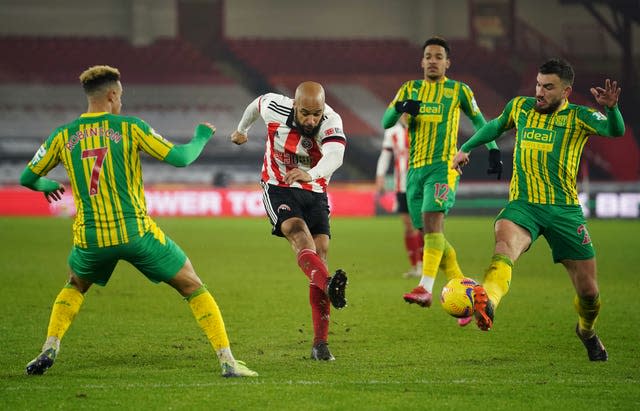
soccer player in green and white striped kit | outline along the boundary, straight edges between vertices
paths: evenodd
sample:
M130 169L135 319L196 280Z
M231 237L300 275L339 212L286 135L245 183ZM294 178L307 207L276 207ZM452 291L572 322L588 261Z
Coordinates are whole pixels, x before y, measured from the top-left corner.
M184 167L196 160L216 130L209 122L197 125L192 140L187 144L175 145L162 137L143 121L135 117L120 115L122 88L119 70L109 66L94 66L81 73L80 80L88 100L88 111L75 120L56 129L38 150L21 175L20 183L28 188L43 192L49 202L60 200L64 190L63 185L44 176L61 162L68 174L77 212L73 226L73 245L68 259L69 279L58 295L53 305L46 338L41 354L27 365L25 373L33 375L42 374L52 366L60 349L60 342L82 305L85 294L92 284L106 285L119 260L127 260L153 282L165 282L177 290L187 301L198 323L205 333L217 355L224 377L245 377L258 375L232 356L222 316L215 300L195 272L190 261L180 247L164 234L147 213L139 152L143 151L155 158L177 167Z
M393 126L402 113L408 113L409 151L409 168L407 178L407 203L413 226L421 230L424 240L422 273L419 285L410 292L403 295L405 301L429 308L432 303L434 282L439 269L443 271L448 279L462 278L463 274L458 264L455 250L444 236L444 219L454 204L459 177L457 173L449 168L450 163L457 150L458 127L461 110L471 121L476 131L485 124L485 120L468 85L448 78L445 74L451 63L449 45L443 38L433 37L424 42L421 63L424 79L404 82L382 117L382 125L385 129ZM497 145L493 142L486 145L489 150L489 174L497 174L499 180L502 170L502 163ZM458 319L459 325L464 326L471 322L471 317Z
M569 103L568 98L572 91L574 72L570 64L563 59L551 59L540 66L537 76L535 97L516 97L506 105L501 115L488 123L463 145L453 160L452 167L461 173L460 167L468 163L471 150L480 145L494 140L507 130L516 128L513 166L514 170L510 186L509 204L497 216L495 224L495 248L491 263L485 274L483 284L474 288L475 317L479 328L486 331L492 328L495 308L509 289L513 264L540 235L545 237L552 251L553 261L564 265L575 288L574 306L578 314L576 333L584 345L590 361L607 361L607 351L596 334L594 326L600 310L600 300L594 249L578 199L576 183L581 154L590 134L616 138L624 134L625 126L617 104L621 90L615 81L606 80L603 87L590 88L596 102L604 107L605 114L584 106Z

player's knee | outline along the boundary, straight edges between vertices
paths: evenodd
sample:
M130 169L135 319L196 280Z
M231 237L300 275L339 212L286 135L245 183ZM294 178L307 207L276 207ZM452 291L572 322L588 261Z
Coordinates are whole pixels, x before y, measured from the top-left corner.
M69 277L68 284L70 285L76 289L82 294L86 293L92 284L92 283L89 282L80 278L74 272L70 272Z
M177 276L166 282L171 286L178 291L181 295L186 297L190 295L203 285L201 280L195 272L193 267L188 259L187 259L184 265L176 275Z
M580 281L576 286L576 291L579 297L586 300L592 300L596 299L599 295L599 289L595 281Z

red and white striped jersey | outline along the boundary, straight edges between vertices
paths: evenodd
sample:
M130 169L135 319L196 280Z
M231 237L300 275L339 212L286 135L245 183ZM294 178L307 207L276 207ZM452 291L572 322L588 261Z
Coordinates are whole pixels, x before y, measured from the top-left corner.
M316 179L308 183L297 182L290 184L284 183L284 176L289 169L298 168L308 171L317 164L322 157L322 144L329 142L335 142L346 144L346 138L343 129L342 119L331 107L325 104L325 108L323 118L317 134L311 138L303 136L295 125L295 117L293 107L293 99L283 95L272 93L267 93L258 98L258 110L267 127L266 147L261 176L261 181L270 184L286 187L294 187L316 192L325 192L331 176Z
M407 128L398 122L395 126L385 130L382 145L382 149L392 151L394 160L394 174L395 190L399 192L406 192L406 182L408 163L409 138Z

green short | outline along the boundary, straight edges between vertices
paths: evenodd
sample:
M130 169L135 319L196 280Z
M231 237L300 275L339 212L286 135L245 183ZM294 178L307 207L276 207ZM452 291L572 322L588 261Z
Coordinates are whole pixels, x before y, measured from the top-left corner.
M516 200L511 202L497 215L496 220L505 219L513 222L529 231L533 243L540 235L544 236L552 251L553 261L557 263L565 259L576 260L585 260L595 257L595 252L586 226L586 222L580 205L550 205L534 204L523 201Z
M459 175L455 170L451 170L447 162L442 162L431 165L429 165L418 168L409 168L407 176L407 203L413 226L419 229L423 228L423 222L422 213L427 212L444 212L446 215L453 206L455 202L455 195L459 180Z
M144 236L131 239L128 243L114 246L100 248L96 247L85 248L73 247L68 258L69 267L81 279L103 286L107 284L118 261L123 260L127 261L139 270L152 282L165 282L172 279L177 274L184 264L187 258L182 249L167 236L158 229L156 233L162 235L163 242L151 232L147 232Z

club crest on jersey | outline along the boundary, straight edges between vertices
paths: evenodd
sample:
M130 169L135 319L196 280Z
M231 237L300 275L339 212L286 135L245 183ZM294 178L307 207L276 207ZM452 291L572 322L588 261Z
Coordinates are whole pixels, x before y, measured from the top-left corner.
M447 98L452 98L454 94L454 93L453 89L449 88L444 88L444 96Z
M277 209L277 213L286 212L291 212L291 207L286 204L280 204Z
M304 149L309 150L313 147L313 143L310 138L304 137L301 140L301 144Z
M562 116L557 116L555 120L555 125L558 126L562 127L566 126L567 122L567 115L560 115Z

